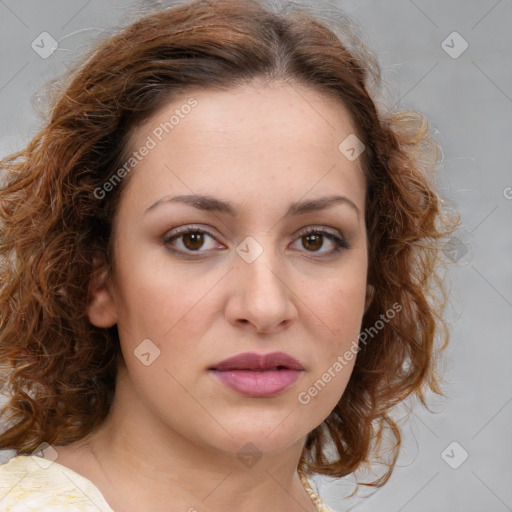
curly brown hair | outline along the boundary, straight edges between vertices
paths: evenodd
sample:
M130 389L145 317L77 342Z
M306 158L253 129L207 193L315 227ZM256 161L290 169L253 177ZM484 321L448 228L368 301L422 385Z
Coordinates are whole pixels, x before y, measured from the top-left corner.
M135 128L186 88L229 89L258 77L306 85L334 97L348 109L365 148L362 158L367 185L366 221L369 245L369 282L374 288L374 298L363 319L362 331L378 323L382 313L398 303L402 308L359 351L350 381L338 404L322 424L307 435L299 470L338 477L354 472L378 450L384 431L390 428L395 440L389 471L372 485L382 485L391 474L401 444L400 429L390 413L393 406L413 394L425 404L425 390L440 392L435 362L438 336L446 342L447 332L441 314L443 284L438 277L441 244L456 224L444 212L433 182L437 153L424 116L415 112L378 109L370 90L380 83L379 66L347 23L338 35L330 25L297 6L285 13L268 6L264 1L198 0L145 15L102 42L73 70L51 104L49 119L25 149L0 161L5 181L0 192L0 362L7 401L0 417L7 425L0 436L0 448L32 453L42 442L63 446L86 437L104 421L112 403L120 354L117 328L103 329L92 326L86 315L89 293L87 285L95 271L93 259L99 253L112 262L112 219L129 175L110 193L98 200L98 191L126 158L128 142ZM329 461L326 450L329 443L335 446L336 458Z

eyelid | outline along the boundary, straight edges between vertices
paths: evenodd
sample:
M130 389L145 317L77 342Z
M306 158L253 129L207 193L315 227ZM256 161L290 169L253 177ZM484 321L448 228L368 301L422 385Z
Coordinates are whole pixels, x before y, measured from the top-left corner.
M206 228L200 225L190 224L192 225L186 225L175 228L171 230L171 231L164 235L163 239L165 243L167 243L174 238L176 238L180 235L186 234L192 232L197 232L201 233L206 234L218 242L217 237L213 232Z
M327 234L335 236L340 238L344 238L344 236L339 230L321 225L310 225L298 231L294 236L302 236L311 232L320 232L323 234Z

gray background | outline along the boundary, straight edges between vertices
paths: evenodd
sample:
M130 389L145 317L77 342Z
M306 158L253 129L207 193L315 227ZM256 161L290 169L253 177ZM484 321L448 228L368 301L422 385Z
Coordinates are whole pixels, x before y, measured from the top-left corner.
M336 510L395 512L433 512L437 511L494 512L512 510L511 430L512 410L511 333L512 323L512 176L510 160L512 109L511 51L512 47L512 2L508 0L440 0L342 1L334 2L360 23L370 48L376 53L393 96L402 106L424 111L444 151L444 161L440 172L441 194L455 202L462 214L462 226L448 253L457 263L449 273L452 291L448 314L452 337L445 361L446 399L432 399L434 414L415 406L404 426L404 447L398 465L389 483L364 500L361 495L369 492L364 490L351 499L339 500L353 490L353 477L336 481L325 478L315 478L321 494ZM33 108L40 105L39 86L65 69L103 31L130 19L139 7L129 0L0 0L0 155L4 156L27 143L40 124ZM58 50L45 60L30 47L43 30L58 41ZM459 56L466 43L469 47Z

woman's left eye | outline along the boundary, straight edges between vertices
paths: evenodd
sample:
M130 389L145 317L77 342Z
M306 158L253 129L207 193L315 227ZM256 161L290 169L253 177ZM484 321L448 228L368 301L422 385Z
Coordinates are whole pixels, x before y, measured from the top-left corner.
M311 228L300 234L299 240L301 240L303 248L312 248L306 252L317 252L330 254L338 252L344 249L348 249L349 245L346 240L322 228ZM320 248L323 247L326 240L330 243L332 249L330 250L319 251Z
M216 248L215 240L214 236L207 231L194 227L187 227L183 228L179 228L169 235L164 241L167 246L172 246L171 250L174 252L188 254L195 252L205 252ZM346 240L322 228L310 228L299 234L299 238L295 241L296 245L299 241L306 252L313 253L331 254L350 248ZM321 250L326 244L331 246L331 249ZM211 242L207 244L209 238Z

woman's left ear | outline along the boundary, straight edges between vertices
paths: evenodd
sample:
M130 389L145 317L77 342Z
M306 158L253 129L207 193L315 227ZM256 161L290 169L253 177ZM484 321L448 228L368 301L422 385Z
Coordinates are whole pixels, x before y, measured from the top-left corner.
M109 275L109 270L108 265L104 257L93 257L93 272L89 282L88 293L87 315L91 324L101 328L109 328L113 326L117 323L117 310L115 298L111 281Z
M366 298L365 303L364 312L366 313L373 300L375 293L375 288L372 284L367 284Z

